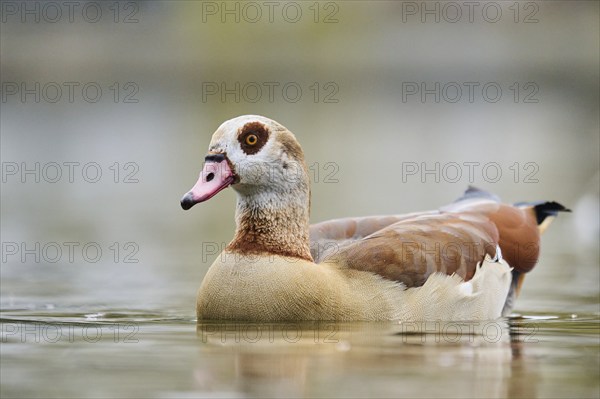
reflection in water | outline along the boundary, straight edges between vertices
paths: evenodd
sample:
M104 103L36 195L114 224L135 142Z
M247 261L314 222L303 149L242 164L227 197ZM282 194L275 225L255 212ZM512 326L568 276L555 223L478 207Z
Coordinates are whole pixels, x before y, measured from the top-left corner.
M509 320L483 323L446 323L438 322L398 324L392 323L296 323L265 324L228 322L202 322L197 325L197 337L202 342L200 356L204 357L209 353L226 350L231 356L228 367L234 374L215 375L215 368L203 366L194 373L203 387L207 375L212 373L214 379L233 379L236 390L252 396L309 396L325 377L331 384L324 386L328 395L356 395L362 393L383 392L399 396L448 395L448 385L452 390L452 396L467 397L536 397L538 376L537 360L533 358L524 361L528 339L533 343L532 328ZM352 387L357 380L345 381L344 387L332 382L339 381L342 371L358 378L370 373L375 369L384 370L384 374L374 375L365 385ZM432 378L439 382L432 385L426 382Z
M251 394L259 394L263 396L276 396L282 393L286 393L291 396L306 396L306 377L308 362L308 356L299 353L293 354L261 354L241 353L236 356L235 362L236 382L237 387L243 392Z
M3 310L0 318L2 349L2 397L81 397L82 393L97 397L140 397L154 391L157 396L174 398L206 396L217 397L427 397L595 397L598 393L599 315L563 315L523 317L481 323L338 323L328 322L267 324L226 322L200 322L176 312L128 311L117 309L56 309L35 309Z
M510 372L507 385L506 397L516 397L533 398L538 397L537 387L541 379L538 373L537 360L535 357L528 358L527 353L527 349L523 342L536 339L532 336L537 328L528 328L524 335L522 326L515 322L509 322L511 359L510 364Z

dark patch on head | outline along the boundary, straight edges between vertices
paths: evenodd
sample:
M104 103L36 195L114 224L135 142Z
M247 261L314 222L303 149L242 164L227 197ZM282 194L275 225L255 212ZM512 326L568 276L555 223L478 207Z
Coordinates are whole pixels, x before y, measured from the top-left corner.
M261 150L269 139L269 131L261 122L249 122L240 129L238 135L238 140L242 149L246 155L251 155L255 154Z

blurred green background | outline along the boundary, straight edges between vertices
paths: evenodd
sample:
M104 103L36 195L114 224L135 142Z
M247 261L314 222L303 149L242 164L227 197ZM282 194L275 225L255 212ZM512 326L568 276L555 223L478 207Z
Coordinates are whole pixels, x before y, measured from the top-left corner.
M436 208L457 198L470 183L494 192L509 202L546 199L559 201L575 211L560 217L543 239L541 263L528 279L517 309L598 310L599 52L598 1L482 2L471 10L462 2L274 2L147 2L79 2L71 15L62 2L3 2L1 33L1 154L3 169L1 204L3 255L1 271L2 304L5 308L44 304L98 304L136 308L176 308L193 316L195 291L215 255L213 248L226 244L233 235L235 195L232 189L186 213L180 209L179 198L195 183L212 133L222 121L243 114L261 114L281 122L298 136L313 174L312 222L347 216L401 213ZM40 245L39 261L22 250ZM64 253L57 259L50 243L57 243ZM76 162L71 183L66 162ZM470 180L466 163L478 163ZM88 258L81 251L89 242L94 244ZM72 262L66 244L76 242ZM62 87L62 97L54 103L56 87ZM90 184L97 169L102 173L100 180ZM415 87L435 92L412 94ZM55 183L56 163L63 175ZM68 97L68 84L73 87L73 102ZM97 258L93 252L98 246L103 254ZM416 165L417 174L405 173Z

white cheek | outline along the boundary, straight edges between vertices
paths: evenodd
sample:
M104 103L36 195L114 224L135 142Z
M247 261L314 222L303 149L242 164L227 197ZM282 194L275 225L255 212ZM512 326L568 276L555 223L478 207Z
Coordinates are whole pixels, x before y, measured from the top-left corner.
M272 144L269 140L260 151L255 154L246 154L242 149L237 139L233 139L228 146L227 156L234 167L235 173L239 176L241 184L267 184L273 176L273 168L280 164L280 160L272 159L270 149Z
M237 154L230 159L234 164L236 174L240 177L240 183L244 184L259 185L267 184L271 181L273 173L274 163L270 162L260 153L252 155L247 155L242 152L242 155Z
M231 145L229 146L228 147L227 156L229 160L237 171L240 168L243 163L247 162L245 155L238 146Z

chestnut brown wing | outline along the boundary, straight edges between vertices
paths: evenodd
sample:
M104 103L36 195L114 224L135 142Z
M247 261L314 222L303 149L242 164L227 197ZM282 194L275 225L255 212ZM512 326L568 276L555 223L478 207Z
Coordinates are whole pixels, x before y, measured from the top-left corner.
M539 254L539 233L534 210L530 207L516 207L488 199L465 199L449 205L438 211L405 215L334 220L311 226L311 238L314 246L319 252L314 255L317 262L332 261L353 269L373 272L389 279L402 282L409 287L420 286L434 272L458 275L467 281L473 277L477 264L488 254L495 257L497 245L501 248L503 258L520 273L530 271L537 261Z
M534 205L522 206L517 206L482 200L466 200L451 204L441 209L442 211L454 214L473 213L484 215L495 225L499 233L499 245L502 251L502 255L509 265L519 272L528 273L535 265L539 257L540 247L540 234Z
M494 257L499 235L495 224L483 214L466 213L455 213L427 214L401 220L369 235L363 239L342 245L335 251L330 251L323 260L335 262L349 268L372 272L391 280L402 282L408 287L421 286L432 273L439 272L450 274L457 274L467 281L474 276L477 263L484 259L486 252Z
M439 214L438 210L429 212L423 212L400 215L372 216L336 219L322 222L310 226L310 243L311 253L315 262L319 263L327 257L336 252L342 247L362 239L395 223L404 220L412 218L419 215L434 214Z

